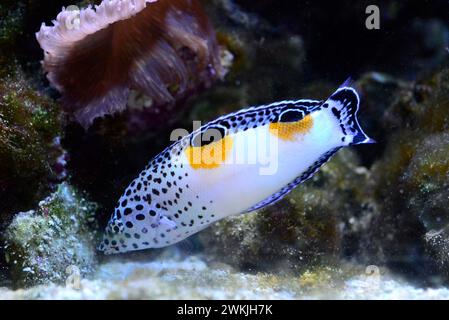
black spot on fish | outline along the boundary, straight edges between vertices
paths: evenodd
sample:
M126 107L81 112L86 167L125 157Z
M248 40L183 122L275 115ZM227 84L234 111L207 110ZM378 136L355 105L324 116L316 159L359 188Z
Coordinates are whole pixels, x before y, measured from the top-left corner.
M226 128L226 129L230 129L231 126L230 126L229 122L225 121L221 122L220 124Z
M284 112L279 116L279 122L283 122L285 123L292 122L296 122L301 120L302 118L303 120L304 115L301 111L297 110L288 110Z
M339 119L340 119L341 112L336 108L334 106L331 110L335 117Z
M151 195L147 194L149 195L144 196L143 199L146 203L151 204L152 200Z
M220 141L220 140L226 136L226 129L220 126L210 126L203 131L193 136L191 140L191 146L194 147L200 147L208 145L214 142Z

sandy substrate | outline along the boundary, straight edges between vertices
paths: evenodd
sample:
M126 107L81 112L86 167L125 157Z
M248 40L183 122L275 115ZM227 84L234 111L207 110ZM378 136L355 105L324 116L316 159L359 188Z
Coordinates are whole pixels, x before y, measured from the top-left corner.
M404 281L385 274L370 276L363 273L357 274L352 268L350 273L346 269L332 270L317 275L313 272L306 273L301 276L291 276L275 274L247 274L236 272L224 265L210 266L199 258L194 257L186 259L171 258L148 263L136 262L112 262L101 265L92 279L81 279L78 284L73 278L66 287L50 284L23 290L14 291L0 287L0 299L449 299L449 288L419 288Z

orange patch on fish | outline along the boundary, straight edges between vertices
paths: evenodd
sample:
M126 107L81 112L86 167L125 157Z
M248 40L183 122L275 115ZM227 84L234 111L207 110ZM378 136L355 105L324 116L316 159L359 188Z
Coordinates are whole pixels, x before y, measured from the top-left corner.
M270 124L269 129L270 133L274 135L283 140L290 141L294 141L299 134L303 135L307 133L312 129L313 125L313 118L309 115L308 115L301 120L297 122L284 123L280 122L272 123Z
M190 164L193 169L214 169L219 167L225 162L232 150L233 146L233 140L229 135L220 140L201 147L194 147L190 146L185 150L185 154Z

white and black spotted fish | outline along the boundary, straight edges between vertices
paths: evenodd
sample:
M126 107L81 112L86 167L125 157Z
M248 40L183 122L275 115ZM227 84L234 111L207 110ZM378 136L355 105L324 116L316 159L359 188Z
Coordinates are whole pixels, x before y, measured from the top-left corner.
M308 179L342 147L373 142L360 128L356 116L359 104L359 96L353 88L343 85L326 101L307 100L285 101L246 109L222 117L211 122L178 141L154 158L141 174L131 184L122 196L106 229L105 235L99 249L107 254L167 246L178 242L196 233L217 221L229 216L256 210L278 201L298 185ZM253 154L258 147L266 147L268 140L276 142L276 170L270 174L261 174L261 168L265 165L256 161L234 161L243 153L247 153L247 159L258 159ZM220 138L211 141L216 134L220 132Z

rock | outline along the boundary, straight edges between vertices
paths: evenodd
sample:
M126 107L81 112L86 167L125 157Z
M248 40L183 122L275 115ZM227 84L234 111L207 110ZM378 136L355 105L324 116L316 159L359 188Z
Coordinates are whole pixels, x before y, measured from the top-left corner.
M36 210L20 213L16 215L4 234L4 241L5 259L9 267L14 286L20 287L52 282L63 283L67 278L66 269L71 267L79 271L83 277L93 272L96 264L96 231L98 227L95 222L95 216L96 205L87 201L73 188L64 182L58 188L56 192L41 202Z
M64 153L59 142L59 137L61 133L62 119L57 106L54 102L33 89L19 70L0 80L0 227L9 221L13 212L27 210L35 205L37 201L48 194L52 183L64 177Z
M444 70L419 84L415 84L407 89L403 88L393 104L383 112L384 123L394 124L386 137L388 141L385 151L372 168L373 179L370 183L379 208L362 240L366 253L366 258L380 264L384 263L409 275L420 276L429 279L438 274L438 265L446 265L443 257L447 252L444 243L444 231L448 224L447 220L449 203L447 191L449 168L447 159L449 139L449 117L447 113L449 104L448 93L448 70ZM428 253L436 251L436 257Z

